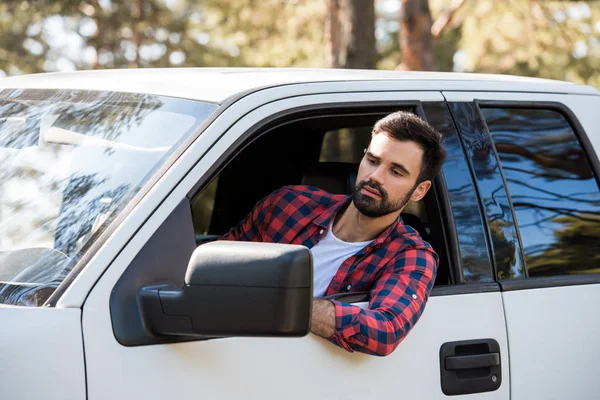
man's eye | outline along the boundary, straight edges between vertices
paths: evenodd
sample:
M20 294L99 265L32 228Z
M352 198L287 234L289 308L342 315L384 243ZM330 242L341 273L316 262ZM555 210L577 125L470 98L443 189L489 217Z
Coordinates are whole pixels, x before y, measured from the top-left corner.
M374 165L376 164L376 160L372 159L367 159L367 160L370 164Z
M395 176L398 176L399 177L403 175L397 170L392 170L392 174Z

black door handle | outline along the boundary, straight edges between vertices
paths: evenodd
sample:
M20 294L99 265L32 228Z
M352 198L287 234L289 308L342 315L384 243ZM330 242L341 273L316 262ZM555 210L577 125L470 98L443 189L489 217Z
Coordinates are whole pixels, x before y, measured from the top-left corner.
M472 340L444 343L440 349L440 363L441 385L442 392L449 396L493 391L499 388L502 381L500 347L497 341L493 339L478 339Z
M460 356L446 357L445 360L445 366L446 370L462 370L467 369L491 367L500 365L500 358L499 353L488 353L486 354L481 354Z

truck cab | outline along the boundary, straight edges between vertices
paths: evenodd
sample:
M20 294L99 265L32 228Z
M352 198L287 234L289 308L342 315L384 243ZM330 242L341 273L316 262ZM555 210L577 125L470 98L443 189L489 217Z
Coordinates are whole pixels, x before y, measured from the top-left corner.
M600 301L600 234L599 91L594 88L550 80L492 75L379 71L266 69L144 69L45 74L0 79L0 355L0 398L105 399L147 398L319 398L336 399L395 396L429 399L595 399L599 391L600 321L592 306ZM262 247L252 265L242 243L221 244L218 238L243 218L261 198L284 185L305 185L349 195L375 120L399 109L417 114L442 133L448 158L425 199L408 205L401 218L431 244L440 258L436 282L421 319L394 352L384 358L348 352L309 332L310 298L290 295L292 289L311 294L312 264L301 247ZM269 265L270 276L284 276L280 297L257 297L247 285L265 282L256 264ZM338 300L368 308L368 292L354 291L350 281L347 290L334 296ZM183 300L187 314L169 310L166 302L193 286L195 293ZM278 258L283 254L298 256L295 270ZM206 268L210 254L220 261Z

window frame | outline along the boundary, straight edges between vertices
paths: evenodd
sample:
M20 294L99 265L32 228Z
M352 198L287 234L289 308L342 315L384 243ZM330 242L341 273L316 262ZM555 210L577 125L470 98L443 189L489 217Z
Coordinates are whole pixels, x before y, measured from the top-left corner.
M600 160L582 125L573 110L563 103L556 101L522 101L500 100L481 100L475 99L473 102L479 112L480 117L493 144L493 141L486 122L481 112L481 108L529 109L534 110L545 110L558 112L567 120L589 163L600 191ZM521 290L567 286L594 284L600 283L600 273L561 275L542 277L529 277L502 279L496 279L503 291ZM510 193L502 172L505 188L508 194L512 213L515 214ZM516 218L513 222L520 242L523 243ZM494 145L493 150L498 159L498 154Z
M410 108L414 109L417 116L427 121L427 117L423 103L419 100L378 100L380 101L358 102L350 102L338 104L312 104L295 107L272 114L255 124L238 137L235 142L224 151L187 193L186 197L191 205L195 198L212 182L237 154L242 152L257 139L286 124L293 123L306 119L331 117L341 113L368 115L370 109L374 115ZM454 253L459 246L455 234L444 231L445 251L449 254L447 258L449 273L455 281L447 285L434 286L431 296L464 294L500 291L499 285L495 282L462 282L462 266L459 254ZM440 185L439 177L433 182L438 193L434 194L440 213L440 219L447 218L451 206L446 195L440 197L440 191L444 191L446 185ZM368 292L361 296L359 292L340 294L338 298L353 302L368 301ZM440 222L443 227L454 226L452 219ZM446 107L447 102L432 102L426 104L441 103ZM443 205L448 208L444 214ZM451 119L450 124L455 124Z

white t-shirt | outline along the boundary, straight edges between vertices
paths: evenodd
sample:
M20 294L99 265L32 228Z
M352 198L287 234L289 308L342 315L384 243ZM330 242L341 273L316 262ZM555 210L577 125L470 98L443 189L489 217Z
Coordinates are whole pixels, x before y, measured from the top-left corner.
M343 262L349 257L355 254L373 241L359 242L346 242L339 239L333 234L331 223L325 237L311 249L313 257L313 272L314 278L313 293L314 297L322 297L333 278Z

